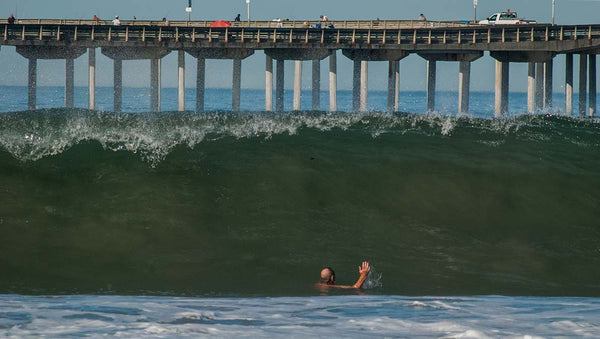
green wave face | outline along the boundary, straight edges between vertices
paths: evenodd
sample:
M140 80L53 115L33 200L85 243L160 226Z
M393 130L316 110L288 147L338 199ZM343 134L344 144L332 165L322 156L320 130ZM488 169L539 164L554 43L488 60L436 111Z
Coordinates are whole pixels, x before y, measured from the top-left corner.
M600 122L553 116L522 116L496 120L425 115L368 113L242 114L215 113L201 114L121 114L75 110L50 110L0 114L0 272L0 293L156 293L210 295L302 295L319 293L312 288L322 266L334 266L338 283L354 284L359 261L371 260L380 279L369 284L374 293L465 295L483 294L600 296Z

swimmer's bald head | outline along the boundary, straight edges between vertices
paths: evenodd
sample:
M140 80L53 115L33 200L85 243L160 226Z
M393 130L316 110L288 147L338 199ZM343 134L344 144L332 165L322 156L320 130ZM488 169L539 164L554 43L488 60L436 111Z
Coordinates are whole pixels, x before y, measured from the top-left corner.
M323 268L320 274L321 280L320 278L320 283L325 284L334 284L335 282L335 274L334 270L330 267L327 267Z

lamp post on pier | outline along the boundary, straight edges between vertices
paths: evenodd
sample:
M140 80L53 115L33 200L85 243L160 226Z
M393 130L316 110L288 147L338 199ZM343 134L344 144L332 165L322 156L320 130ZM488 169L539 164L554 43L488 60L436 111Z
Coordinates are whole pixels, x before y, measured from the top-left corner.
M246 0L247 8L247 20L249 26L250 23L250 0Z
M552 0L552 25L554 25L555 19L554 21L555 15L555 0Z
M189 22L191 18L192 6L192 0L188 0L188 7L186 7L186 10L188 17L187 21Z
M474 23L477 23L476 13L476 9L478 2L478 0L473 0L474 12Z

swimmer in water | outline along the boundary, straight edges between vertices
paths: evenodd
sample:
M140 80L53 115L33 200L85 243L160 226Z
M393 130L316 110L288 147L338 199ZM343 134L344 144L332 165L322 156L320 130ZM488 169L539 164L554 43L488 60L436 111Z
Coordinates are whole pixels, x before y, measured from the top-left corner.
M320 275L321 277L320 281L317 285L320 287L329 287L347 289L360 289L365 281L370 271L370 267L369 262L363 261L359 268L359 277L356 283L352 286L346 285L335 285L335 272L331 267L327 267L323 268Z

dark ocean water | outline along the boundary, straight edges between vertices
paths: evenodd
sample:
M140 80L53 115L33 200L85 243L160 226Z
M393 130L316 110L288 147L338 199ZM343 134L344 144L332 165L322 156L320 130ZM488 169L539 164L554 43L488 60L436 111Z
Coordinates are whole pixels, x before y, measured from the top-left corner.
M518 338L600 336L600 120L563 116L560 108L524 115L525 94L510 94L510 115L494 119L492 93L471 93L471 116L456 115L456 93L439 92L436 113L425 113L425 92L401 93L401 113L385 114L385 93L370 92L368 113L350 112L350 92L339 91L339 112L327 113L326 93L322 93L322 112L262 113L264 92L251 90L242 91L242 113L229 113L230 91L207 90L207 113L176 112L175 89L163 89L163 113L147 113L149 101L147 90L124 88L124 113L113 113L110 89L97 90L97 111L55 108L63 105L62 88L38 88L38 110L26 111L26 87L0 87L0 210L0 337L98 337L102 336L175 338L186 337L292 337ZM322 266L334 266L338 283L352 284L357 277L357 264L368 259L374 268L362 291L319 290L313 287ZM75 106L86 107L87 92L77 88ZM558 94L554 101L557 108L565 104ZM303 96L303 105L308 108L310 95ZM193 107L193 96L187 96L187 107Z
M121 113L55 109L0 114L0 277L0 293L89 293L203 295L311 295L321 266L335 266L340 283L354 283L358 262L369 259L375 268L373 293L409 295L473 295L600 296L600 121L549 115L523 115L497 119L449 116L444 114L311 112L297 113Z

